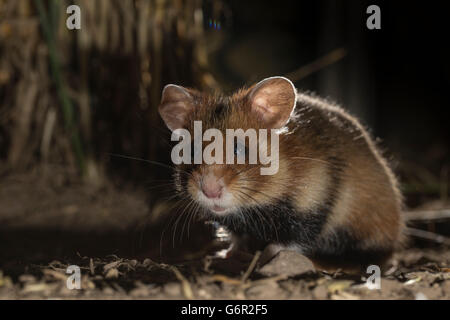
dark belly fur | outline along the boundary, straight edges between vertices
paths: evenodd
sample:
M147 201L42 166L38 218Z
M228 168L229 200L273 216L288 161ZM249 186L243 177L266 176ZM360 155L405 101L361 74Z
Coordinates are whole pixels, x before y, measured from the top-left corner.
M327 206L312 212L304 212L300 213L295 211L289 200L274 205L246 211L241 214L231 214L225 217L210 217L214 220L225 226L237 236L246 236L267 244L274 243L287 246L292 245L298 245L304 254L323 265L338 266L366 266L370 264L380 264L390 255L391 251L381 248L362 249L359 245L359 241L353 237L349 231L341 227L336 229L333 233L326 237L320 235L330 213Z

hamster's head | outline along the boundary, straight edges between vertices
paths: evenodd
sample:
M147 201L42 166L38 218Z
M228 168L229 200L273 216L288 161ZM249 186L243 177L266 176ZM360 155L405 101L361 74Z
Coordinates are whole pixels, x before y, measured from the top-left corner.
M159 112L166 125L172 132L172 141L175 141L171 156L175 166L174 182L175 188L181 197L192 200L202 212L222 216L235 213L239 214L250 208L272 203L285 192L283 181L289 178L287 169L283 167L278 153L282 152L282 130L288 122L294 109L296 101L296 91L291 81L282 77L272 77L264 80L246 89L242 89L229 96L205 93L171 84L166 86L163 91ZM277 169L271 174L262 174L263 169L273 165ZM265 149L262 157L260 148Z

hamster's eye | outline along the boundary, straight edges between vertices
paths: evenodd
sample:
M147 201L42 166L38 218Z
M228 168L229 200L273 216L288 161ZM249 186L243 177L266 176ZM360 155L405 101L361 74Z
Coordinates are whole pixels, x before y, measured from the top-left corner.
M243 144L237 143L234 146L234 153L236 156L241 155L245 155L245 146L241 145Z

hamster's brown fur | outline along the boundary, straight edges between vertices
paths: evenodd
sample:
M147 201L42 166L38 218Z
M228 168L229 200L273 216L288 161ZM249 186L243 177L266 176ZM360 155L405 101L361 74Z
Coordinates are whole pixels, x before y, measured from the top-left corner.
M225 225L237 235L249 235L260 240L298 250L309 257L318 265L324 268L354 268L365 267L370 264L383 264L401 242L404 223L401 216L402 199L395 176L367 132L356 119L339 107L315 96L296 92L295 108L286 126L287 130L279 135L279 171L274 175L260 175L259 165L225 165L180 165L175 178L177 188L183 196L191 196L199 192L198 179L207 171L223 178L228 189L234 195L240 209L224 216L219 216L204 209L199 209L200 213ZM192 98L192 108L186 117L184 127L192 132L193 120L202 120L203 129L216 128L225 133L225 129L258 129L268 127L253 115L249 95L254 87L237 91L232 96L213 95L186 88Z

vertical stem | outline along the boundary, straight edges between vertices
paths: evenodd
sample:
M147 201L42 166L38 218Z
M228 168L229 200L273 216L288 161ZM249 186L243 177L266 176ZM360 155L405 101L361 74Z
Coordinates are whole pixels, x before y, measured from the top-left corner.
M74 111L72 102L69 97L61 75L61 69L57 53L56 44L56 37L54 33L58 19L59 5L59 1L53 0L49 1L50 21L43 4L41 0L36 0L36 4L42 27L49 51L50 69L53 81L56 87L59 100L60 100L66 131L68 132L77 161L79 167L83 175L85 172L85 159L81 139L76 125L74 119Z

